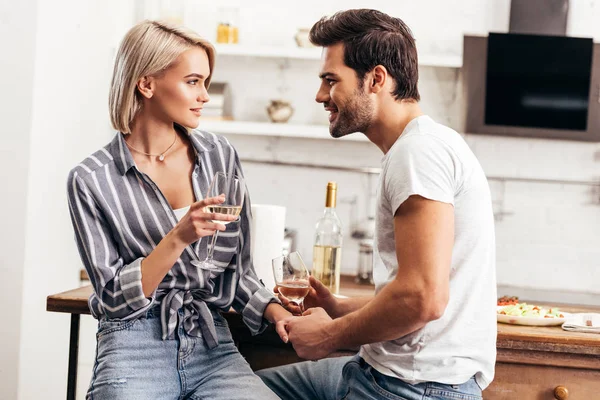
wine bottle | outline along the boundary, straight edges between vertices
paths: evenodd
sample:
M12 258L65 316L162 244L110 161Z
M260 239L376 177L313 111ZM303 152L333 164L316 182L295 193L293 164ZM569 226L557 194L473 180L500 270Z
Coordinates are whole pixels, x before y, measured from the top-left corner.
M319 280L335 294L339 293L341 260L342 238L342 231L341 223L335 211L337 191L337 184L334 182L328 182L327 187L324 215L317 221L313 251L313 258L312 275Z

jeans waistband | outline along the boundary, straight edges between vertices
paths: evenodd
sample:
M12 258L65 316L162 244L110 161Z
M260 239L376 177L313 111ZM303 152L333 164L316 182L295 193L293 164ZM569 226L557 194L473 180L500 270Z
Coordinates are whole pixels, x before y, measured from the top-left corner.
M146 311L145 318L150 319L154 318L158 318L160 317L161 309L161 303L156 303L158 304L154 304Z
M429 390L445 390L449 389L458 390L464 390L475 395L480 395L481 389L476 381L475 376L472 376L464 382L453 384L447 384L436 382L425 382L414 384L411 386ZM378 371L365 360L361 357L357 355L358 360L357 360L362 370L370 370L371 374L382 379L399 384L407 384L399 378L398 378L383 374Z
M155 318L159 318L161 314L161 303L155 303L147 310L145 314L145 318L150 319ZM210 311L213 316L213 320L222 320L223 318L218 310L209 307Z

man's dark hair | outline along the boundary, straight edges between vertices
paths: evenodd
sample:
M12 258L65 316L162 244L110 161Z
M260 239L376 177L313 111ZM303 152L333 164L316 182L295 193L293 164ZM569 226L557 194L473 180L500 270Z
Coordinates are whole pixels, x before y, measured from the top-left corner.
M395 81L396 86L392 93L396 100L409 99L419 101L420 97L417 86L418 80L418 62L416 46L412 33L408 27L401 19L390 16L380 11L367 9L354 9L335 13L330 17L324 17L314 24L310 32L310 41L315 45L325 47L334 45L341 42L344 46L344 63L356 72L358 79L362 82L366 74L374 69L378 65L384 66Z

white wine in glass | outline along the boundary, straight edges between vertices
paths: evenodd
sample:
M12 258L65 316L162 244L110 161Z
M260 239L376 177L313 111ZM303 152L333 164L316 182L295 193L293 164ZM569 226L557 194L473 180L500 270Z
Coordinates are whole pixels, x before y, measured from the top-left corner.
M206 211L210 213L217 213L221 214L239 216L242 210L242 206L236 206L226 205L220 204L222 205L211 205L205 207ZM232 221L227 221L213 220L213 222L218 223L225 225Z
M295 303L302 308L304 299L309 292L310 288L309 279L309 273L307 268L299 253L296 251L284 256L277 257L272 260L273 270L275 281L278 287L278 291L289 300Z
M245 187L242 179L233 174L227 174L223 172L216 172L213 178L206 197L217 197L223 194L225 198L224 202L220 204L212 205L205 207L206 212L217 213L222 214L239 216L242 209L245 193ZM207 258L199 264L201 267L207 269L215 268L213 257L214 249L219 230L214 232L211 243L207 250ZM232 221L213 220L213 222L225 225Z

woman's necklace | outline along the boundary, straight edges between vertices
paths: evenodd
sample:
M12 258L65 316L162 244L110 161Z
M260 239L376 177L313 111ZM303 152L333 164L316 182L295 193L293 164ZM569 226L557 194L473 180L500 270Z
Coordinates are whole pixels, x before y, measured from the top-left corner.
M152 154L141 151L133 147L126 141L127 146L132 150L141 154L148 156L154 157L158 157L159 162L160 161L164 161L165 157L165 154L172 148L176 141L177 137L177 133L174 133L174 139L170 146L160 154Z

